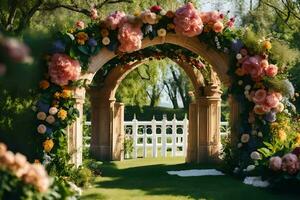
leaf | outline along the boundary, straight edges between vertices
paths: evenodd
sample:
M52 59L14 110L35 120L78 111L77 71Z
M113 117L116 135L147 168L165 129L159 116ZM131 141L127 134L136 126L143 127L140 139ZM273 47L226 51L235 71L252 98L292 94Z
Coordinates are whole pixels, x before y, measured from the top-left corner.
M79 47L78 45L78 50L82 53L86 55L90 55L89 50L87 46L84 46L80 45Z

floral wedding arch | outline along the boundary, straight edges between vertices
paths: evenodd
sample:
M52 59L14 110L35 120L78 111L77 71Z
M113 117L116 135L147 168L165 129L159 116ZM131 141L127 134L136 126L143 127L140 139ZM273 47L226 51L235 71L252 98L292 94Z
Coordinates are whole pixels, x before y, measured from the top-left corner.
M288 109L293 107L289 101L294 95L294 88L288 80L283 67L276 65L278 57L272 55L272 43L270 39L250 37L252 33L249 29L234 29L234 18L229 18L218 11L200 12L194 8L193 4L189 3L174 11L164 11L160 6L154 6L150 9L134 15L127 15L123 12L117 11L111 14L104 20L99 20L95 9L91 9L91 17L93 21L85 28L83 22L79 21L74 29L58 35L47 57L47 73L44 80L40 82L41 95L37 105L37 137L40 137L39 152L40 157L51 157L53 162L59 162L57 157L66 146L66 128L77 120L82 111L82 102L78 108L78 92L85 88L93 78L97 71L104 70L108 71L112 68L142 59L144 54L141 50L151 46L169 44L177 45L184 50L178 52L175 57L189 63L190 67L205 68L198 59L192 59L188 52L192 52L207 60L222 82L228 85L233 104L232 130L235 135L232 139L232 145L225 150L227 162L229 166L242 173L250 166L268 166L268 159L272 156L279 155L284 149L293 148L300 144L300 138L293 128L288 128L291 115ZM72 130L80 129L80 123L76 123ZM146 57L156 57L154 52ZM72 140L76 140L76 135L72 135ZM289 130L289 137L286 136Z

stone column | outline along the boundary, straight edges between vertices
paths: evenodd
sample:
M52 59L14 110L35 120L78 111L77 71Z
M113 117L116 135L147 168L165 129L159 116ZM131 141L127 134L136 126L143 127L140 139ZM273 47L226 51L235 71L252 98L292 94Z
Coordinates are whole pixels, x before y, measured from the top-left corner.
M194 103L190 105L189 139L188 150L188 154L186 160L188 162L195 162L199 163L208 162L219 162L220 138L220 129L221 107L221 100L220 95L221 93L218 86L210 85L205 88L204 92L204 96L199 97Z
M75 108L77 108L79 112L79 116L72 125L67 128L68 144L68 152L71 156L71 163L75 164L76 168L82 164L82 147L83 143L82 139L83 135L83 106L85 98L85 88L76 88L74 92L74 97L76 100Z
M124 104L122 103L116 102L114 106L114 116L113 121L112 146L112 160L117 160L119 161L124 160L124 141L125 137L124 128Z

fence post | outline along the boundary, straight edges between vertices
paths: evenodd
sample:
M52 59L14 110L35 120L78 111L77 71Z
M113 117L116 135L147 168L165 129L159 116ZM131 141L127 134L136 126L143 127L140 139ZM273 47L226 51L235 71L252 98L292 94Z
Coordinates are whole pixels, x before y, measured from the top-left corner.
M133 155L134 153L133 157L136 158L137 158L137 134L138 128L137 123L136 114L134 114L134 117L132 121L133 121L133 127L132 125L133 133L133 142L134 140L133 145Z
M155 117L153 114L153 118L151 122L152 136L152 145L153 143L152 151L152 155L155 159L157 156L157 144L156 129L156 122Z
M187 114L185 114L185 117L183 121L183 155L186 156L187 152L187 145L188 129L188 124L189 122L187 118Z
M162 140L161 138L162 143L162 147L161 152L162 150L162 156L165 157L167 156L167 150L166 145L167 147L166 142L167 142L166 137L166 129L167 117L164 113L162 123Z
M177 148L176 143L177 143L176 138L177 140L177 135L176 122L177 122L176 118L176 114L174 114L172 122L172 157L175 157L176 155Z
M144 125L143 128L142 132L143 130L143 158L146 158L147 156L147 125Z

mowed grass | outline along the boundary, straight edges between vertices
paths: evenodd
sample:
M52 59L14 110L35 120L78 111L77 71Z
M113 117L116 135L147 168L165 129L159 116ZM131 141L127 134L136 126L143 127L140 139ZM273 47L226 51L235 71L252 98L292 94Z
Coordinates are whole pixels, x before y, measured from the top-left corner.
M300 196L285 194L278 194L266 189L257 188L243 184L240 180L235 179L229 176L214 176L192 177L181 177L173 175L168 175L166 171L175 170L181 170L203 168L212 168L213 166L206 165L184 164L184 158L152 158L128 160L121 162L108 162L103 164L102 169L102 177L97 177L96 182L93 187L85 190L81 200L158 200L183 200L187 199L214 200L292 200L300 199Z

